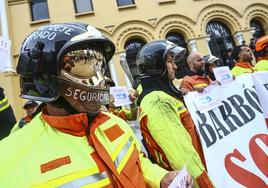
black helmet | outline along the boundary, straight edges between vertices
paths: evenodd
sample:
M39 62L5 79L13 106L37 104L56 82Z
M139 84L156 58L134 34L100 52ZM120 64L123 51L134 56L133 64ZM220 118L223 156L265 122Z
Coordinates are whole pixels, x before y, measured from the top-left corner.
M156 78L167 75L166 70L166 64L165 59L166 61L167 54L171 54L171 55L176 63L183 57L186 51L184 48L180 47L173 43L167 40L157 40L159 41L154 41L143 46L137 55L137 60L136 62L140 72L140 79L147 78Z
M76 23L66 23L62 24L52 24L43 26L32 33L25 39L22 45L17 68L17 71L20 75L21 97L27 99L48 102L54 102L59 96L63 96L68 101L67 98L74 99L78 98L89 101L92 99L96 100L104 97L99 96L100 92L104 95L108 89L101 87L100 85L104 79L104 71L106 67L106 63L111 59L115 51L115 47L113 43L99 32L96 28L86 24ZM96 91L97 89L99 93L95 93L91 96L92 92ZM75 105L75 101L68 102Z
M23 109L26 109L36 107L38 106L38 103L34 101L28 101L24 104Z

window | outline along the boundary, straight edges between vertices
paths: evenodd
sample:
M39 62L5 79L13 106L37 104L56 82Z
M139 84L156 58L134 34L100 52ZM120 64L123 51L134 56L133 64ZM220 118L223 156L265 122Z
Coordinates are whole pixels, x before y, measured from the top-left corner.
M259 38L265 35L264 28L263 30L263 25L258 20L254 19L253 18L250 22L250 27L253 27L255 32L253 34L254 38Z
M74 0L75 12L77 13L81 13L93 11L94 9L93 10L92 0Z
M206 31L208 35L210 35L209 47L212 54L213 55L220 58L224 60L225 58L227 49L232 48L234 48L235 45L231 32L228 27L224 24L220 22L216 21L212 21L210 22L209 22L206 28Z
M186 76L187 72L190 70L188 65L187 62L187 58L189 54L187 48L187 44L183 35L177 32L169 32L166 36L166 40L168 40L186 49L186 53L184 57L179 61L181 63L177 63L177 68L178 66L176 73L176 78L184 78L182 77Z
M49 18L48 7L47 0L31 0L30 3L31 11L32 21L42 20L43 19L47 19Z
M117 0L117 3L119 7L122 6L131 5L135 4L134 0Z

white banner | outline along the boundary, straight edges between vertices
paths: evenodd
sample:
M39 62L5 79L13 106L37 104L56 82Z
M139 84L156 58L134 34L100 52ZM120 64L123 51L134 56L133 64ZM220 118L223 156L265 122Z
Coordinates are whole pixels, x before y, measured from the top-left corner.
M188 109L194 121L200 136L205 157L209 176L217 188L242 188L246 187L251 188L267 188L268 184L268 133L263 114L257 95L256 91L253 86L252 74L248 74L225 86L221 86L220 92L217 94L221 96L221 105L217 106L213 109L201 112L197 109L194 101L195 96L200 95L195 92L190 93L184 97ZM204 94L209 96L209 93Z
M253 79L255 86L256 89L260 100L260 103L262 107L264 115L266 119L266 123L268 127L268 71L260 71L253 74Z
M11 41L5 39L0 36L0 72L4 71L6 68L10 66L9 63L10 53Z

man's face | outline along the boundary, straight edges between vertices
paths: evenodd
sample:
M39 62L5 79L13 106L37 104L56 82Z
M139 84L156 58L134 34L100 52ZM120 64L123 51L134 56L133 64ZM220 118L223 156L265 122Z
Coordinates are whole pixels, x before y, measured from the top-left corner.
M166 64L166 65L168 76L169 81L171 81L175 79L175 74L177 69L177 65L175 64L172 56L171 55L167 55Z
M251 62L253 59L253 54L251 49L247 46L242 46L241 49L241 51L238 56L240 61L245 62Z
M203 71L205 68L205 62L203 58L203 55L200 53L196 53L192 60L192 65L191 67L192 71L196 72Z
M215 63L213 63L208 66L210 67L208 67L210 72L213 73L213 69L217 67Z

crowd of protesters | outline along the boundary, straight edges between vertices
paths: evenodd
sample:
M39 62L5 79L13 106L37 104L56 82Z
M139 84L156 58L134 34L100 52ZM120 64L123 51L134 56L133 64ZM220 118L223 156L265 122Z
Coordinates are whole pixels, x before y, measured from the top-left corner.
M71 98L73 88L79 88L79 91L91 92L97 95L109 95L108 89L115 86L113 80L104 76L103 68L105 63L111 59L114 53L114 44L93 27L82 24L58 24L57 27L69 27L77 31L72 37L83 35L82 39L69 44L71 39L61 33L57 34L66 40L61 47L61 54L55 54L62 58L55 63L48 59L46 63L49 65L54 63L58 68L58 74L53 73L49 68L40 70L45 82L55 81L58 85L41 85L36 81L25 83L31 80L35 80L34 74L27 74L25 58L29 56L38 61L37 52L42 54L53 43L57 43L59 39L37 41L30 35L23 45L33 45L30 52L21 51L17 70L23 81L22 96L28 100L23 107L27 115L17 122L2 88L0 88L0 139L7 138L0 142L0 151L9 153L0 157L0 163L3 168L0 172L0 187L30 187L36 185L51 187L71 184L78 186L90 184L95 185L117 187L167 187L186 163L189 175L185 184L189 187L196 187L207 188L214 187L213 183L208 174L201 142L193 121L183 101L183 94L194 91L203 92L204 88L212 84L220 84L215 77L212 69L222 65L228 66L234 77L244 74L268 69L268 36L263 36L256 41L252 39L249 45L243 44L227 50L225 59L221 59L212 55L204 55L199 52L193 52L188 55L187 62L190 70L182 80L180 86L176 87L173 83L177 69L176 63L184 56L186 50L166 40L153 41L142 47L137 56L137 66L139 70L139 88L129 90L129 96L132 103L129 108L115 107L113 95L105 103L99 99L87 101ZM139 144L126 122L138 119L143 139L142 143L147 150L148 158L141 153ZM93 179L83 184L78 181L83 170L89 170L84 167L95 169L94 173L88 172L87 177ZM70 156L77 160L71 168L60 171L53 170L70 163ZM9 180L16 177L21 168L25 168L25 177L13 182ZM28 160L35 159L31 165L41 165L41 172L37 172L33 167L27 170ZM64 65L64 60L75 56L74 61L68 69ZM30 84L35 85L35 92L38 96L34 95L25 87ZM9 144L14 144L17 138L24 141L17 144L13 151L9 149ZM87 164L88 154L88 149L92 150L90 157L91 164ZM48 177L44 176L48 170L54 173ZM55 150L58 155L48 154L50 150ZM86 32L93 32L89 37L82 34ZM125 148L124 142L129 142L129 147ZM34 99L43 102L40 106ZM84 51L93 55L85 56ZM9 163L4 161L12 161L12 169ZM47 26L41 29L48 29L52 26ZM74 177L67 175L74 172ZM42 87L47 93L38 89ZM49 143L43 143L46 138ZM87 138L82 141L79 137ZM252 63L256 60L255 67ZM119 144L122 148L116 148ZM38 47L42 43L42 48ZM11 155L13 159L8 159ZM135 171L134 176L131 171Z

